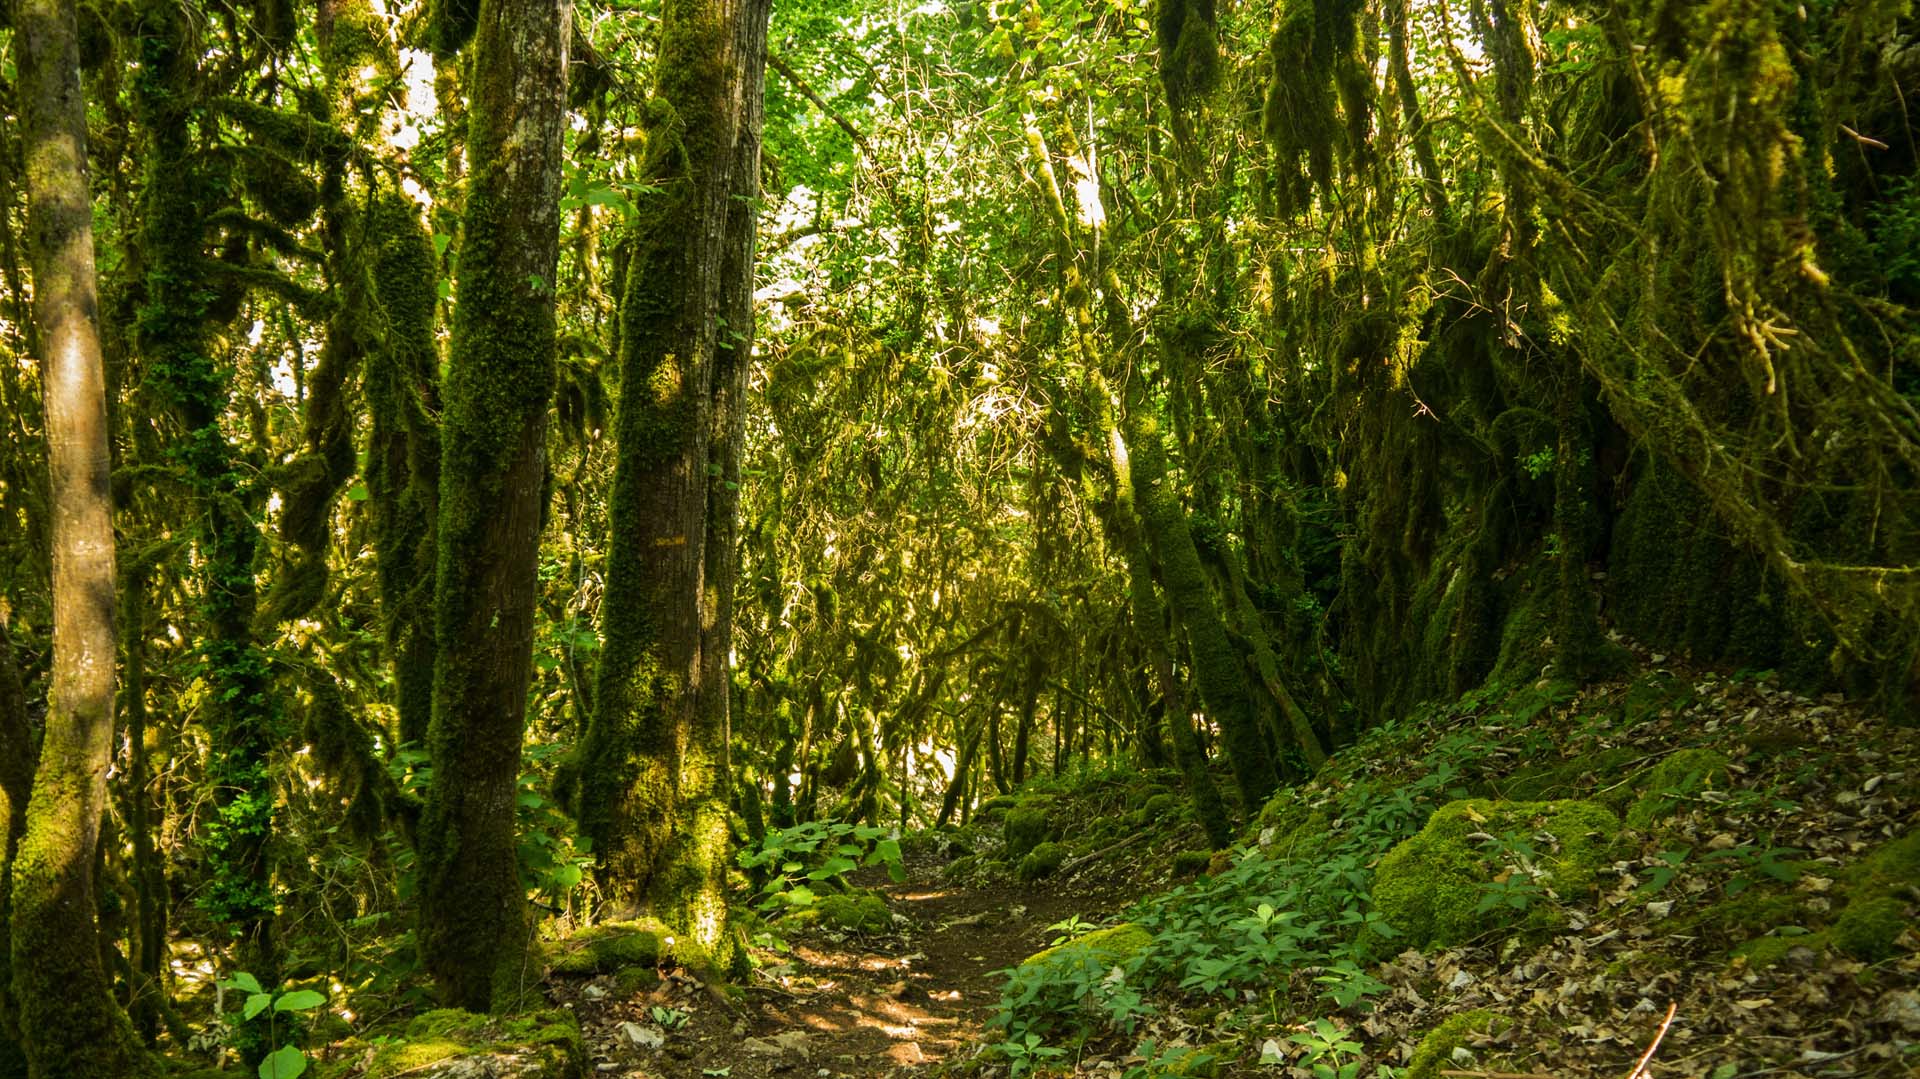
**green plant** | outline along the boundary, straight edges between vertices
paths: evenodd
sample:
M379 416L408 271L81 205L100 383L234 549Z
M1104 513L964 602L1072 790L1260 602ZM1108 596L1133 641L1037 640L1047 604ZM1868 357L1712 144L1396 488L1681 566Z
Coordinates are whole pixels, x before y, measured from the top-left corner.
M268 1021L267 1045L280 1041L277 1018L285 1013L311 1010L325 1004L326 997L313 989L299 989L278 993L267 991L253 974L242 971L219 983L220 987L247 994L239 1011L240 1022L251 1022L264 1013ZM265 1056L258 1066L258 1079L296 1079L308 1069L309 1061L306 1052L289 1041Z
M1071 940L1102 927L1100 923L1086 922L1076 913L1047 927L1048 932L1060 934L1049 939L1048 947L1057 947Z
M1709 852L1702 860L1706 863L1735 867L1724 885L1724 891L1729 897L1739 895L1763 878L1783 883L1791 883L1797 880L1802 870L1802 863L1791 860L1791 856L1802 853L1798 848L1766 846L1757 847L1751 844L1740 844Z
M758 907L763 910L806 908L815 905L821 896L812 887L817 884L838 892L847 890L846 875L863 866L883 865L894 882L905 880L900 844L888 829L837 821L809 821L784 829L770 829L757 847L743 850L736 856L739 867L764 876Z
M1362 1048L1361 1044L1352 1040L1331 1020L1323 1018L1314 1021L1312 1029L1291 1035L1288 1040L1306 1050L1306 1063L1316 1079L1354 1079L1365 1061L1357 1057Z
M1540 882L1549 875L1540 867L1538 852L1526 840L1507 836L1487 835L1480 842L1481 847L1491 861L1502 867L1493 879L1480 885L1482 895L1475 911L1482 913L1502 907L1524 912L1537 900L1547 897L1549 890Z
M683 1010L661 1005L653 1005L649 1011L649 1015L655 1024L666 1030L676 1030L685 1026L690 1017L689 1013Z
M991 1047L1007 1056L1010 1076L1019 1076L1031 1070L1037 1062L1065 1055L1063 1048L1044 1045L1041 1035L1027 1032L1023 1037L1013 1038L995 1044Z

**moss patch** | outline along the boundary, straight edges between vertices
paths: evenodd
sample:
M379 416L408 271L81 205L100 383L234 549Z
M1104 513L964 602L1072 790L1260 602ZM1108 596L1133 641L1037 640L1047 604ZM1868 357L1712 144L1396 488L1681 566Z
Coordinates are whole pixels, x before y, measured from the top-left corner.
M1155 939L1151 932L1134 923L1125 923L1107 929L1099 930L1034 954L1020 964L1020 973L1039 976L1047 980L1059 980L1086 966L1109 967L1127 960L1151 947Z
M1212 852L1205 850L1183 850L1175 854L1172 863L1172 875L1177 878L1185 878L1199 875L1207 869L1211 861Z
M1442 1070L1460 1067L1453 1062L1454 1050L1470 1047L1482 1039L1496 1036L1512 1025L1511 1020L1485 1010L1475 1010L1454 1015L1423 1037L1412 1058L1406 1071L1402 1073L1403 1079L1436 1079Z
M1044 842L1058 838L1057 832L1050 825L1048 808L1045 804L1035 805L1030 804L1009 811L1004 824L1005 854L1008 861L1016 861L1023 858Z
M1633 787L1641 793L1627 813L1626 822L1631 829L1642 830L1673 816L1684 798L1706 788L1725 787L1729 779L1728 759L1719 752L1703 749L1683 749L1669 755L1639 778Z
M1501 903L1482 910L1482 900L1506 866L1478 835L1494 835L1529 843L1539 855L1538 864L1548 874L1538 883L1563 898L1571 898L1591 888L1600 869L1604 868L1621 825L1612 812L1597 803L1580 801L1538 802L1467 801L1452 802L1435 812L1421 832L1390 850L1377 867L1372 893L1374 907L1400 935L1393 938L1393 947L1451 944L1523 919L1523 912ZM1543 897L1531 907L1542 914L1548 906Z
M1016 872L1021 880L1031 882L1051 875L1058 870L1065 859L1066 849L1061 844L1054 842L1042 842L1021 860Z
M552 971L560 974L583 975L610 973L629 967L655 967L663 954L662 942L667 936L665 927L657 921L648 919L637 921L609 922L583 929L564 940L547 945L547 959Z
M1889 895L1850 902L1832 927L1829 936L1834 947L1854 958L1869 962L1876 962L1893 956L1899 949L1899 939L1912 923L1906 914L1905 904Z
M574 1079L583 1074L585 1054L577 1019L569 1012L558 1009L506 1016L486 1016L454 1009L432 1011L413 1018L399 1035L379 1047L363 1073L358 1068L365 1055L354 1047L314 1071L322 1079L361 1074L367 1079L392 1079L401 1075L421 1074L443 1062L473 1058L470 1072L514 1079Z
M824 897L814 909L820 923L844 931L876 934L888 932L892 927L892 918L883 898L867 891Z

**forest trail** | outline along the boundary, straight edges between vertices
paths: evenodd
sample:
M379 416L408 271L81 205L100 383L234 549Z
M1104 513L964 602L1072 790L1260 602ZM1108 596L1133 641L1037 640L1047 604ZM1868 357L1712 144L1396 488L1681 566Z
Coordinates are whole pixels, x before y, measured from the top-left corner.
M1003 883L968 889L941 881L938 859L908 863L908 880L897 883L866 882L882 895L895 916L896 932L883 935L843 934L813 927L786 940L792 950L755 949L761 965L732 1013L698 983L675 972L655 989L629 997L593 996L607 988L605 978L568 985L561 1000L575 1007L586 1036L590 1074L635 1079L836 1079L898 1075L955 1059L981 1040L1000 995L999 971L1014 966L1059 936L1048 927L1074 915L1091 922L1113 916L1141 890L1121 881L1078 880L1029 886Z

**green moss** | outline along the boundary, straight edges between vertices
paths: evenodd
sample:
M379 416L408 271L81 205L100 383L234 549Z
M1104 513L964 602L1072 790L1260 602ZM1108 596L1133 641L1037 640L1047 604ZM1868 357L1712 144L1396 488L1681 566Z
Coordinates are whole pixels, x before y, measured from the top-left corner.
M944 880L953 881L966 879L973 874L977 867L979 860L978 856L969 854L955 859L944 868L941 875Z
M1205 850L1183 850L1175 854L1171 865L1173 876L1177 878L1196 876L1204 872L1211 861L1212 852Z
M618 997L631 997L657 987L661 980L658 970L650 966L629 966L618 970L613 977L613 989Z
M351 1075L372 1079L394 1079L455 1058L475 1058L474 1074L509 1074L530 1079L573 1079L582 1074L585 1060L584 1046L577 1019L568 1011L557 1009L505 1016L491 1017L453 1009L427 1012L411 1019L401 1033L379 1046L363 1073L358 1070L361 1054L347 1054L338 1061L339 1069L323 1066L315 1072L322 1079Z
M1618 818L1601 804L1583 801L1503 802L1472 800L1452 802L1435 812L1421 832L1390 850L1377 867L1372 890L1373 906L1398 933L1392 946L1448 945L1521 920L1528 914L1504 904L1481 910L1481 902L1503 865L1475 835L1490 834L1532 844L1547 875L1539 885L1566 899L1591 889L1599 871L1605 867L1620 827ZM1548 906L1543 895L1531 905L1532 917L1541 918Z
M1691 690L1684 681L1665 671L1651 671L1637 678L1625 692L1621 701L1621 717L1627 725L1635 725L1658 716L1662 711L1684 707L1692 698Z
M1632 785L1641 793L1626 815L1626 824L1635 830L1644 830L1674 815L1683 798L1702 789L1726 785L1729 779L1728 761L1724 754L1708 749L1683 749L1668 755Z
M1150 822L1160 820L1182 813L1186 805L1186 801L1178 796L1170 793L1163 793L1152 796L1143 806L1143 820Z
M657 965L663 952L662 942L668 935L663 924L650 920L603 923L580 931L565 940L547 945L547 959L552 971L560 974L583 975L610 973L629 967L651 968Z
M1058 832L1050 825L1048 809L1043 806L1023 806L1008 812L1003 829L1005 840L1005 857L1010 861L1021 859L1041 844L1058 837Z
M1065 858L1066 850L1060 843L1048 841L1038 845L1020 861L1016 873L1022 881L1034 881L1051 875L1058 870Z
M1829 939L1838 950L1862 961L1876 962L1893 956L1899 949L1898 941L1912 923L1906 912L1906 904L1888 895L1850 902L1831 928Z
M1443 1070L1454 1068L1453 1054L1456 1049L1469 1047L1479 1039L1497 1035L1512 1025L1511 1020L1485 1010L1476 1010L1453 1015L1423 1037L1401 1079L1436 1079Z
M856 892L829 896L821 900L816 907L819 921L836 929L873 934L888 932L892 927L892 917L882 897L870 892Z
M1151 948L1155 939L1151 932L1133 922L1093 932L1036 953L1022 962L1019 969L1022 973L1039 976L1047 980L1058 980L1088 965L1107 967L1122 963Z
M1913 886L1920 878L1920 829L1884 844L1842 873L1851 894L1856 901L1865 897L1892 894L1896 889Z

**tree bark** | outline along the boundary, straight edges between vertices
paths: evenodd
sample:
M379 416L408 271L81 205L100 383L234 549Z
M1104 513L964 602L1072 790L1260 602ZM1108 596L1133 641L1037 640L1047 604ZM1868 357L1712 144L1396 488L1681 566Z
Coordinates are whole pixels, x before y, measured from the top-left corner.
M547 411L556 379L555 275L559 240L559 200L571 5L562 0L484 0L473 49L468 155L471 166L458 264L444 422L435 595L438 651L428 743L434 772L419 834L422 956L446 1003L477 1012L511 1007L535 988L540 973L529 960L528 916L515 847L515 799L530 677Z
M104 370L99 335L86 138L75 9L67 0L20 0L15 13L20 49L22 124L26 144L29 250L34 282L34 315L40 336L50 475L54 650L47 726L12 874L11 971L23 1046L34 1078L147 1075L152 1070L101 964L93 873L112 749L116 587Z
M724 971L742 956L726 924L726 705L707 698L725 692L726 655L702 655L725 644L719 625L703 631L703 618L726 614L732 557L731 524L709 519L713 474L723 481L719 510L728 516L728 463L736 416L715 414L737 407L737 361L716 356L751 344L750 305L751 225L732 216L735 203L751 214L758 176L734 176L741 163L756 160L768 0L668 0L662 12L662 46L641 176L661 189L636 221L621 306L619 444L609 515L611 533L594 712L579 759L576 809L599 855L602 889L625 907L647 907L678 931L690 954ZM716 452L716 419L726 435Z

